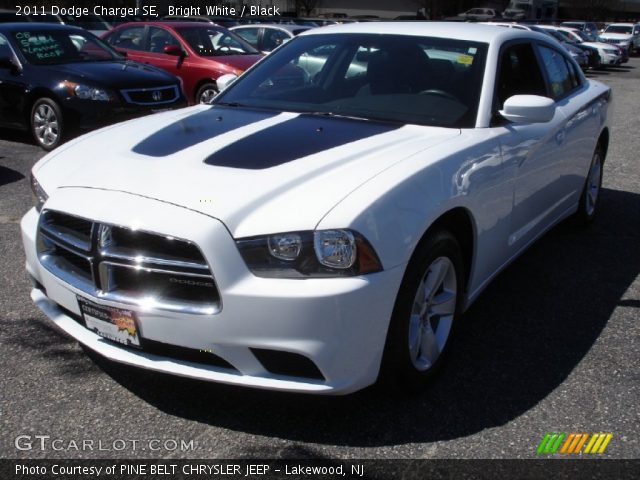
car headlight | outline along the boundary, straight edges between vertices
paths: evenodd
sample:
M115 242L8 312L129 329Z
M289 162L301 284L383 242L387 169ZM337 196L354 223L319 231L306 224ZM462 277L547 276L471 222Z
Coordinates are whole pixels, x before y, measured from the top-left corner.
M32 172L30 175L30 180L31 188L34 200L34 204L37 211L40 212L44 204L47 200L48 196L44 189L41 186L33 174Z
M66 89L69 95L85 100L104 101L109 101L113 100L112 95L105 89L94 87L69 81L62 82L62 87Z
M382 271L382 266L380 260L372 247L364 237L355 231L344 229L291 232L239 239L236 242L240 252L249 269L257 276L271 278L345 277L361 275Z

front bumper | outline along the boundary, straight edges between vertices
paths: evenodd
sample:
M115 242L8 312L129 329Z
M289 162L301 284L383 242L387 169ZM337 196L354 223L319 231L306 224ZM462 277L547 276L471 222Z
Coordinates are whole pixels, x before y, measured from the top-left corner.
M68 98L62 104L66 118L70 119L71 125L76 128L91 130L112 124L163 111L168 110L186 107L188 103L182 96L175 101L170 103L153 106L147 106L128 104L121 101L115 102L105 102L86 100L82 100L75 98Z
M621 56L613 54L604 54L603 58L602 59L602 65L619 65L623 62Z
M167 312L92 297L52 274L40 264L36 247L39 214L33 209L24 216L21 223L27 270L37 286L31 293L33 301L55 324L83 344L111 360L152 370L203 380L277 390L325 394L346 394L373 384L377 378L389 321L404 269L398 268L363 277L301 280L258 278L248 270L225 226L218 220L177 206L125 193L81 188L63 188L55 191L44 207L99 221L124 226L136 225L139 229L190 240L199 246L211 268L221 296L222 308L218 313L210 315ZM230 368L179 359L121 346L106 340L84 327L77 319L81 314L77 299L79 295L99 304L136 311L143 339L214 354L225 361ZM255 349L298 354L312 361L325 379L297 377L270 372L254 353Z

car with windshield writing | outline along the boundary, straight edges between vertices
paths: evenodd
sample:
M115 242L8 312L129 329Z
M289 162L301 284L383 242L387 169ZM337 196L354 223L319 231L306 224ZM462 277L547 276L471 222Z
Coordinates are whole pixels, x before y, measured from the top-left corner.
M20 221L33 301L53 323L91 350L122 364L208 381L284 391L344 395L377 382L413 390L423 388L443 364L454 343L462 315L497 274L554 226L568 218L584 226L597 219L603 173L610 141L610 115L613 99L610 87L586 78L568 52L552 38L536 32L474 24L381 22L340 25L306 31L274 51L240 77L229 74L217 79L221 92L212 103L144 118L100 132L41 159L31 171L35 205Z
M61 25L30 23L7 23L0 25L0 124L5 127L29 130L38 145L47 150L55 148L72 132L90 129L162 110L186 106L179 79L157 68L128 61L98 38L81 28Z

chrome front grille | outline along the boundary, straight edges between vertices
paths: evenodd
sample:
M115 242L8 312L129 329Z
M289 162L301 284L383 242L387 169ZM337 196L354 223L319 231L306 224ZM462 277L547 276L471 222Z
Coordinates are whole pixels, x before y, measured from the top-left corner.
M211 271L199 248L191 242L164 235L96 222L53 210L45 210L40 217L37 245L40 262L48 271L80 290L94 297L147 308L194 314L216 314L221 308L220 296Z
M122 95L128 103L139 105L158 105L171 103L175 101L179 98L179 89L177 85L169 85L171 86L121 90Z

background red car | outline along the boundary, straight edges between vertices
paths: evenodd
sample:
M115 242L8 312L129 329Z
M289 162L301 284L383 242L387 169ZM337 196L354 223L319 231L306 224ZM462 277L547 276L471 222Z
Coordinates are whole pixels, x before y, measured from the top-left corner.
M126 54L129 59L157 66L181 78L183 82L185 94L190 103L209 103L218 92L215 79L227 73L239 75L262 57L259 51L241 38L226 29L210 23L188 22L136 22L121 25L102 36L114 48Z

